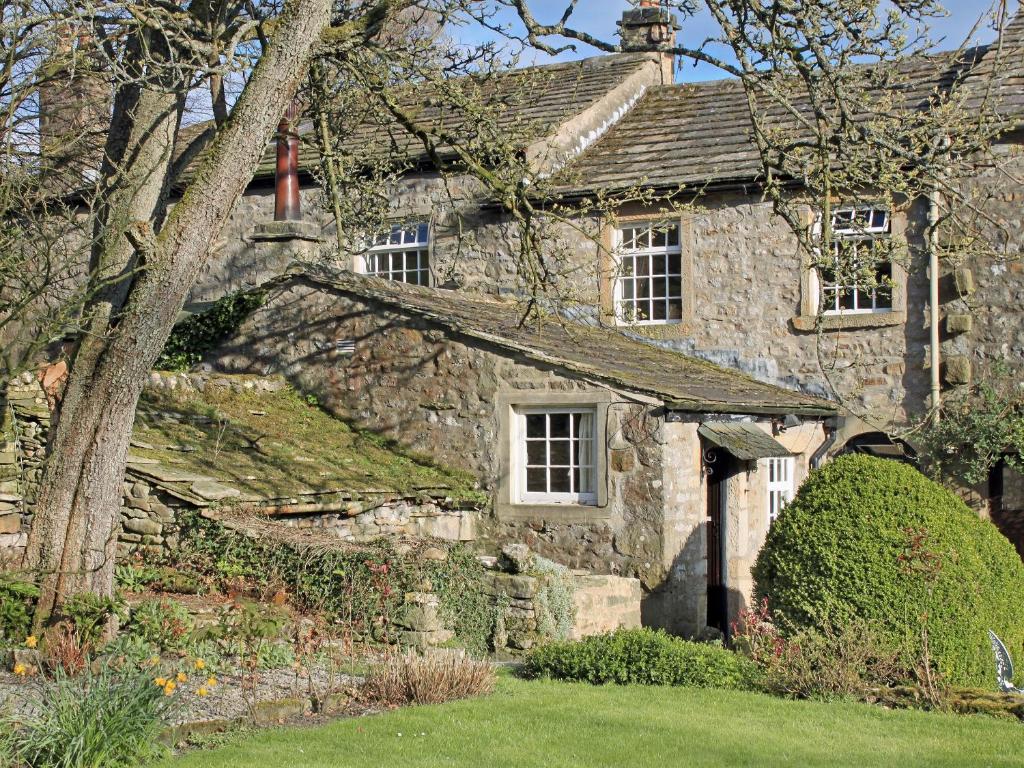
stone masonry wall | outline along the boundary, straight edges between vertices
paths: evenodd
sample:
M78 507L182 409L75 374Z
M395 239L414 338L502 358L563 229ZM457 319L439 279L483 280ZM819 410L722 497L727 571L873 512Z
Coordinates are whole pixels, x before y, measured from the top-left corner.
M0 569L7 563L20 561L26 545L38 484L41 478L50 418L46 396L33 373L27 372L9 384L7 391L0 396L0 406L4 410L0 415Z
M483 489L494 495L501 486L500 445L509 438L499 432L499 397L514 398L543 394L578 396L581 403L596 396L607 398L609 391L558 373L546 366L498 352L482 344L467 344L424 321L400 315L391 310L297 282L274 296L244 324L238 339L210 360L222 370L262 374L281 373L337 414L401 442L405 447L476 474ZM481 541L495 549L505 542L523 542L536 552L571 568L597 573L638 577L649 590L663 581L667 571L662 555L663 474L662 461L663 421L656 408L614 396L608 408L608 508L574 507L493 517L482 532ZM355 341L355 352L346 355L336 348L339 340Z

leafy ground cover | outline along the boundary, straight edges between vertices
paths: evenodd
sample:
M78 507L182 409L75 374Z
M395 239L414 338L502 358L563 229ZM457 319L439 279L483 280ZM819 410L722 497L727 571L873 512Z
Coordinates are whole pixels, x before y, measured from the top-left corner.
M462 499L477 499L469 474L436 466L429 458L411 455L377 436L355 430L287 388L274 392L235 391L227 387L207 387L203 393L184 391L147 391L142 398L133 436L132 454L191 472L212 475L247 494L265 498L284 497L306 490L378 491L407 493L438 492Z
M213 751L191 753L160 764L168 768L250 768L254 765L286 765L290 768L374 768L397 765L409 768L512 766L555 768L638 766L850 766L885 765L942 767L1024 765L1024 728L1019 723L991 718L884 709L866 704L782 700L748 692L666 687L620 687L502 678L493 696L436 706L412 707L377 716L340 721L314 729L286 729L266 731Z

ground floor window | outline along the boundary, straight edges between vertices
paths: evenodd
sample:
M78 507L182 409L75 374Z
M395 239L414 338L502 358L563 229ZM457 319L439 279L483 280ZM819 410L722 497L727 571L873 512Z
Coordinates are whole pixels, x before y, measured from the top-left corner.
M429 226L425 223L406 225L393 225L390 231L375 238L372 246L364 256L365 273L392 280L425 286L430 284L429 253Z
M767 512L769 526L776 520L784 507L792 500L795 491L794 476L794 467L795 463L793 457L772 457L764 460L767 473Z
M518 458L517 495L519 503L555 503L596 504L595 457L595 434L596 408L552 408L548 409L524 409L517 412L516 447Z

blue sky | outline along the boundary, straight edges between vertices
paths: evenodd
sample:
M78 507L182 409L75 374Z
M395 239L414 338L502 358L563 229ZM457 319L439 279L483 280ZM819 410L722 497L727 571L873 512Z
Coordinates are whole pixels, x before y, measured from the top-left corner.
M981 17L992 10L995 0L945 0L948 16L932 23L931 37L938 41L937 50L955 48L964 40ZM631 4L626 0L578 0L577 9L573 15L574 25L602 39L613 40L617 28L615 23ZM682 40L691 45L698 43L715 30L713 22L706 13L686 20L680 33ZM531 9L540 22L553 21L560 15L568 0L534 0L530 4ZM709 65L693 66L689 64L683 67L678 76L679 81L695 81L722 78L724 73ZM525 64L529 61L540 63L556 60L569 60L594 55L598 52L581 44L576 52L566 52L553 59L545 54L533 52L523 57ZM973 39L979 43L989 42L994 36L990 23L982 23ZM467 41L482 39L484 33L466 29L464 37ZM1018 0L1010 0L1012 10L1016 9Z

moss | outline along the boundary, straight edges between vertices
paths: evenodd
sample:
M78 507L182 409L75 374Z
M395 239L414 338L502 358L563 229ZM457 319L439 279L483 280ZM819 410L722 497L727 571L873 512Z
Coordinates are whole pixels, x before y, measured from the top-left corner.
M409 454L374 435L359 431L306 401L291 388L273 392L245 390L235 391L228 387L207 387L206 391L147 391L142 398L134 432L133 454L192 472L210 475L239 489L243 493L264 498L285 498L306 491L384 492L412 495L447 495L460 502L478 504L484 499L469 473L442 467L425 458Z

